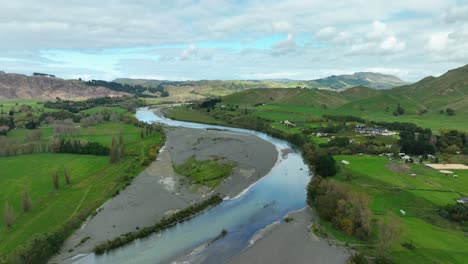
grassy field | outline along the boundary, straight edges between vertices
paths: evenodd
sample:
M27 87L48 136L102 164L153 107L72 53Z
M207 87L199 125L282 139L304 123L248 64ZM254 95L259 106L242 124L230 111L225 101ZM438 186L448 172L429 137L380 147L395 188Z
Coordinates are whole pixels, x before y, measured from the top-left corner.
M104 111L112 112L120 114L125 114L129 112L125 109L118 107L95 107L93 108L82 111L83 112L87 114L93 114L100 113Z
M0 167L1 174L0 181L0 186L4 186L0 196L2 201L8 201L14 208L16 220L12 229L6 229L3 224L0 230L0 253L5 254L17 246L29 240L33 234L53 231L64 223L83 207L94 206L101 204L111 196L117 187L118 179L130 165L133 159L129 158L118 164L110 165L108 157L103 157L67 154L33 154L1 158ZM32 210L26 213L22 213L20 195L25 188L29 191L32 203ZM56 168L60 175L60 187L57 191L53 187L51 175ZM68 168L71 174L72 184L66 186L63 175L64 166ZM3 213L4 203L1 203L0 209Z
M299 124L309 119L316 119L325 114L338 115L352 115L361 117L365 119L376 121L395 122L407 122L414 123L422 127L431 129L436 133L442 129L454 129L462 131L468 131L468 122L465 121L468 119L468 114L462 113L457 114L454 116L448 116L445 114L441 114L437 111L430 111L424 115L420 115L416 113L410 113L403 116L396 117L392 115L392 107L387 113L384 106L380 106L378 110L372 111L359 110L353 105L346 105L333 109L325 109L318 107L312 107L288 105L266 105L253 108L251 108L256 110L255 114L259 116L277 121L289 119L287 120L298 122Z
M398 242L394 246L393 255L397 263L431 263L436 260L440 263L462 263L468 259L468 239L461 230L467 228L438 216L438 208L447 204L454 204L457 198L468 195L468 171L453 171L460 176L456 178L443 174L436 170L430 169L420 164L408 164L391 162L387 158L372 156L336 156L335 159L339 162L343 160L349 161L350 165L341 165L341 171L333 179L351 184L354 189L367 193L373 198L371 208L377 219L383 218L390 212L400 215L400 209L406 212L405 216L400 217L403 225L403 234ZM400 245L404 242L412 242L416 249L411 251ZM353 180L349 181L345 178L345 172L350 172Z
M203 123L210 124L218 124L222 125L226 123L212 117L202 112L193 110L190 109L185 106L178 106L180 107L176 107L169 109L166 113L166 115L170 118L178 120L186 121Z
M118 138L122 134L125 146L125 154L119 163L111 164L108 156L100 156L54 153L41 153L4 157L0 157L0 210L3 216L5 203L8 202L13 208L15 216L15 221L12 228L6 228L2 221L0 228L0 256L7 253L29 241L35 234L55 232L82 212L96 209L123 187L135 176L145 168L141 162L145 157L148 151L154 145L162 146L165 136L157 132L141 135L143 128L117 121L106 121L89 127L80 127L77 134L73 136L60 136L66 139L77 139L100 143L107 146L111 145L112 137ZM23 143L25 137L32 130L17 127L8 133L8 138L16 138L19 143ZM90 114L99 113L105 110L127 115L132 114L124 109L115 107L98 107L85 111ZM32 203L32 209L27 212L22 212L21 201L21 193L27 189ZM38 128L44 133L41 141L46 142L52 140L53 131L52 127L44 125ZM52 181L52 174L55 169L59 172L60 189L55 190ZM64 168L68 169L71 175L71 185L66 185L64 175ZM37 104L29 100L17 102L27 104ZM3 103L16 105L16 101Z
M190 180L196 183L204 185L213 188L220 184L222 181L230 175L232 170L236 165L235 163L224 160L206 160L200 161L195 159L195 157L192 157L184 163L180 165L175 168L176 172L180 174L190 178Z
M463 231L468 227L447 220L439 216L438 211L441 206L455 203L457 199L468 195L468 171L454 171L460 178L453 178L419 164L407 164L390 161L384 157L376 156L335 156L336 160L340 163L342 169L333 179L351 184L356 191L368 193L372 198L371 207L376 219L385 219L389 211L399 215L401 209L407 213L401 219L404 231L400 239L394 246L393 256L396 263L431 263L436 260L440 263L464 263L468 258L468 251L466 247L468 240ZM185 107L176 108L170 113L173 118L201 122L221 124L224 120L214 118L221 115L260 117L272 120L271 126L288 133L298 132L302 128L317 126L324 122L321 118L322 114L329 113L346 115L350 112L303 106L280 105L246 106L239 105L239 110L232 112L216 109L209 112L196 110ZM360 143L372 141L379 144L394 144L398 141L396 136L392 137L378 136L369 138L353 132L347 132L329 136L346 136ZM322 226L339 239L350 244L363 243L337 230L333 229L330 223L322 222ZM310 141L318 144L328 142L328 139L309 136ZM296 128L289 128L279 123L284 120L288 120L297 124ZM409 250L400 244L410 241L417 249ZM349 173L353 174L352 181L347 180L344 175ZM433 121L424 124L434 127L440 125ZM348 160L351 165L342 165L341 160ZM458 128L459 122L453 122L452 127ZM460 118L454 117L441 116L445 118ZM383 115L382 120L389 121Z

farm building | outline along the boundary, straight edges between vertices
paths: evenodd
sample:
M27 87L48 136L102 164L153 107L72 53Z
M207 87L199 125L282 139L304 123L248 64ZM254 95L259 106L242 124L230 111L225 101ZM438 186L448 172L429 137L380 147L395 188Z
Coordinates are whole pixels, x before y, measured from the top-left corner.
M363 134L377 135L386 136L391 136L396 134L395 132L387 130L388 129L382 128L371 128L362 126L358 126L355 128L355 132Z
M289 127L296 127L296 124L291 122L288 120L283 120L285 121L281 121L280 123Z

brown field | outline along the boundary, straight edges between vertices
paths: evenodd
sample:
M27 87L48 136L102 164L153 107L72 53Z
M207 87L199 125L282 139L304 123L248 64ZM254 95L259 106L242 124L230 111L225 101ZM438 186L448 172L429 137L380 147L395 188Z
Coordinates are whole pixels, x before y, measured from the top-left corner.
M445 170L449 169L456 170L468 170L468 166L463 164L426 164L426 166L427 166L434 169L441 170Z

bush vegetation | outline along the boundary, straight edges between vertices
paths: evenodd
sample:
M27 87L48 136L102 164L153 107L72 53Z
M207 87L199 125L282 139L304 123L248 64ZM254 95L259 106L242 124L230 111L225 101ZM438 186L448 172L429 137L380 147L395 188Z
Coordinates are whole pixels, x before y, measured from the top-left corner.
M307 201L309 206L316 208L321 217L327 221L331 221L334 227L341 230L350 236L354 236L360 239L367 239L370 234L370 226L372 215L369 206L370 199L366 194L354 191L348 186L344 184L329 180L325 180L317 176L312 179L307 188Z
M133 241L137 239L143 238L148 236L154 233L159 232L178 223L188 220L203 211L222 202L222 198L217 194L208 199L204 201L181 210L166 218L161 219L160 221L152 226L141 228L137 231L127 233L119 237L109 241L103 243L98 245L94 249L95 254L102 254L110 250L120 247Z

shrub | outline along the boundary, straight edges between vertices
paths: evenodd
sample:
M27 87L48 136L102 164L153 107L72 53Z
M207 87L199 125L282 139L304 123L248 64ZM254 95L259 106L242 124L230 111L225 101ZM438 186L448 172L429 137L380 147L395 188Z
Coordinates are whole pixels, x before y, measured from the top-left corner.
M416 248L412 242L412 241L408 242L403 242L401 245L409 250L415 250Z
M222 198L218 194L206 200L197 204L188 207L166 218L161 219L160 221L152 226L142 228L137 231L127 233L119 237L114 239L95 246L94 251L97 254L102 254L109 250L117 248L133 241L137 239L146 237L152 234L152 233L159 232L167 228L176 224L187 220L210 207L222 202Z
M352 255L347 262L347 264L368 264L369 262L363 253L356 253Z
M315 164L315 170L320 176L325 177L334 176L337 172L337 168L335 159L330 155L323 155L318 158L318 159Z

